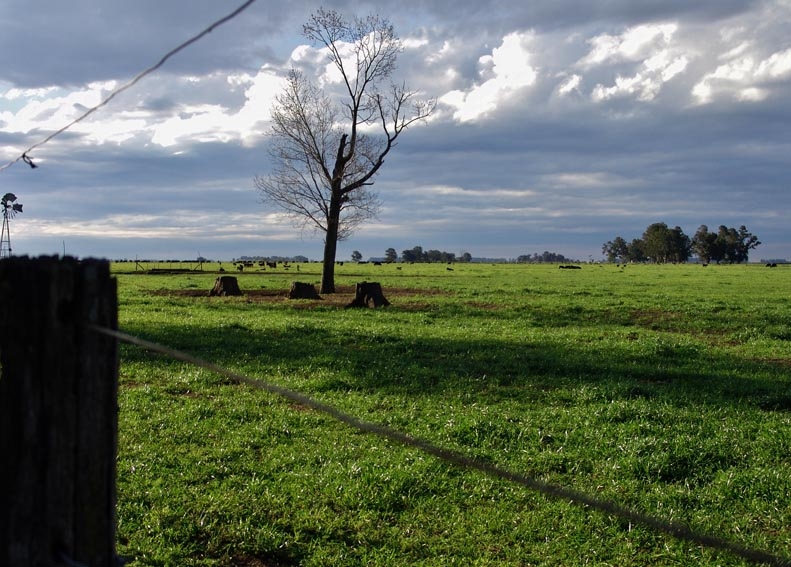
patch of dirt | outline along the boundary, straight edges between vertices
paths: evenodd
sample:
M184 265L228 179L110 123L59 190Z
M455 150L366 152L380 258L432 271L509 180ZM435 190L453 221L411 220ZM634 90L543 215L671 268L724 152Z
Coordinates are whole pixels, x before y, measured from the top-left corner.
M288 297L289 289L257 289L248 290L242 289L242 296L238 299L251 303L286 303L295 308L336 307L343 308L355 299L355 286L336 286L336 294L320 294L322 299L318 300L290 300ZM437 289L423 289L384 287L383 291L384 295L390 302L395 304L398 298L424 297L431 296L449 296L453 292ZM161 289L151 291L152 295L162 296L185 297L204 297L209 298L209 290L199 289L171 290ZM410 304L402 304L398 308L425 310L428 304Z
M497 311L502 309L502 305L495 303L491 302L469 301L465 305L478 309L490 311Z
M757 359L757 360L768 363L768 364L791 368L791 359L785 358L766 358L762 359Z
M643 327L655 330L659 329L674 330L673 322L679 319L681 315L677 313L655 309L643 309L641 310L633 310L631 313L631 319L636 324Z

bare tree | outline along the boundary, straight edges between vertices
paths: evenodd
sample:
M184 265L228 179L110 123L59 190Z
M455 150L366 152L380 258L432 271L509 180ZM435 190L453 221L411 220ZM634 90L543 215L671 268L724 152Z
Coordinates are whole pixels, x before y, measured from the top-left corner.
M255 184L265 202L281 208L302 228L310 226L325 233L321 293L335 293L334 268L338 241L348 238L358 226L376 216L380 206L377 195L369 188L400 134L411 124L428 117L435 107L435 101L418 100L414 91L408 91L405 85L383 85L393 74L402 46L391 24L377 15L348 22L336 12L319 9L302 28L304 36L326 48L330 60L341 76L342 94L334 100L297 70L291 70L284 89L273 106L270 155L273 159L273 172L267 176L256 176Z

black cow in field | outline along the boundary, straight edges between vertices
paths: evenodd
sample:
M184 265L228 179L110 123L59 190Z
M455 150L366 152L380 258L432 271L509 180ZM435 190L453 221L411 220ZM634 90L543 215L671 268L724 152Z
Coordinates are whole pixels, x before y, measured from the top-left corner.
M266 264L266 266L272 269L275 269L277 266L277 262L271 262L267 261Z
M571 265L560 265L559 268L562 269L582 269L581 266Z
M777 267L777 264L775 263L768 263L767 262L766 267L774 268Z

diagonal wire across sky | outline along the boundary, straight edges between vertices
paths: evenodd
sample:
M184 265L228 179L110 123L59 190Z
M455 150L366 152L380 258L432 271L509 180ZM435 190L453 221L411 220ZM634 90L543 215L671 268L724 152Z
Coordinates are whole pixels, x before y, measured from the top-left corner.
M128 82L114 90L98 104L90 108L77 118L33 145L29 147L14 159L0 166L0 173L21 160L32 167L36 167L28 153L47 143L57 136L63 133L95 112L105 106L119 94L132 87L145 77L162 67L170 58L189 46L195 43L210 33L218 27L233 19L253 4L257 0L248 0L231 12L214 22L205 29L182 43L161 57L158 62L141 72Z

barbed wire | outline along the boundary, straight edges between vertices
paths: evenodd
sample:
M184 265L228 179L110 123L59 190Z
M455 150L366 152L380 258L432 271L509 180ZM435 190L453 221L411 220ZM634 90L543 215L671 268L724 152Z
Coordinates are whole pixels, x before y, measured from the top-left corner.
M247 0L246 2L227 15L214 22L201 32L182 43L168 52L155 64L141 72L128 82L112 91L109 95L100 102L69 123L28 148L17 157L0 167L0 173L22 160L33 168L37 167L32 161L32 157L27 155L32 151L42 146L85 119L96 111L105 106L118 95L132 87L145 77L162 67L167 60L187 47L198 41L221 25L233 19L257 0Z
M430 442L388 427L365 421L330 405L293 390L259 379L252 378L221 367L192 355L116 330L109 329L95 325L88 325L92 330L159 354L200 367L223 376L238 384L242 384L280 396L301 405L323 413L362 432L376 435L422 451L443 461L460 467L478 471L493 477L515 483L552 498L566 500L668 534L680 540L721 551L726 551L756 564L764 564L777 567L791 567L791 560L762 550L752 549L722 538L695 531L685 524L666 520L636 511L616 503L602 500L573 489L545 482L532 477L506 470L489 463L471 458L460 452L436 446Z

